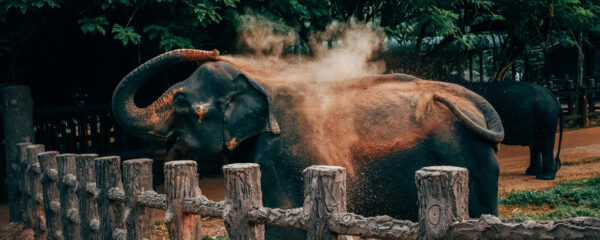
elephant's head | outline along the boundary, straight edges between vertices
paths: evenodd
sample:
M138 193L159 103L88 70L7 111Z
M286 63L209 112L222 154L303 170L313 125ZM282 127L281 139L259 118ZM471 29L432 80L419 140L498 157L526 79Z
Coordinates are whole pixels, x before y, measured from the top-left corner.
M217 50L209 51L182 49L168 52L154 58L140 66L124 77L115 90L112 101L112 108L116 121L129 133L142 137L153 137L163 140L174 139L178 145L184 146L194 151L216 153L226 149L232 150L240 143L246 139L264 132L279 133L279 127L277 122L271 113L269 98L264 90L255 82L246 76L237 68L231 64L220 60ZM138 89L147 82L150 77L169 65L185 61L206 61L190 77L172 86L154 102L145 108L139 108L134 102L134 97Z

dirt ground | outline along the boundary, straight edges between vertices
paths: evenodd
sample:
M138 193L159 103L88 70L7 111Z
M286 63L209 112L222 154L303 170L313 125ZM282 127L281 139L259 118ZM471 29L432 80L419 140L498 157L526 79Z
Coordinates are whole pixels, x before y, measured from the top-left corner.
M500 167L499 194L502 195L514 191L534 189L541 189L549 187L560 181L594 177L600 175L600 127L565 131L563 135L563 142L560 157L563 163L562 167L559 171L555 180L551 181L538 180L533 176L526 176L524 173L529 163L529 149L525 146L515 146L501 145L498 155ZM203 194L212 200L219 201L224 198L223 179L219 178L201 178L200 184ZM202 230L205 235L213 237L222 235L226 233L222 220L218 219L206 219L203 222ZM156 231L153 239L164 239L163 236L166 231L164 224L164 211L160 210L154 210L153 222L156 223ZM13 238L4 238L8 235L1 233L11 229L14 231L18 226L8 224L8 209L6 205L0 205L0 226L7 226L0 232L0 240ZM9 235L16 236L14 233Z

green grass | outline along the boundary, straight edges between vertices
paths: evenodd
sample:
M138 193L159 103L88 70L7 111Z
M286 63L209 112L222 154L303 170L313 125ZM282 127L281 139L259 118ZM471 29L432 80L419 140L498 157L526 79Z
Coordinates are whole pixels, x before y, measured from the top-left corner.
M519 213L504 215L500 217L509 218L523 218L537 220L548 220L565 218L569 218L577 216L587 216L600 218L600 177L593 178L573 181L561 182L550 188L543 190L537 190L521 191L508 194L500 198L499 205L516 206L521 207L540 206L547 204L551 207L550 211L529 213Z
M201 239L204 240L227 240L229 239L227 235L220 235L222 236L217 236L214 238L213 238L209 236L205 236Z

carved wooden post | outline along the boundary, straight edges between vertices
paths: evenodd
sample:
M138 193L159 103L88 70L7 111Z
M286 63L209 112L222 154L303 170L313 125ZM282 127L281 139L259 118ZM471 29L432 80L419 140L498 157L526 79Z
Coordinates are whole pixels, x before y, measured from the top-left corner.
M42 175L40 164L38 158L38 154L44 152L44 145L36 144L34 145L30 145L26 148L27 150L28 167L27 174L29 187L28 188L31 194L27 206L28 216L32 224L31 226L35 233L35 239L46 239L47 235L46 228L46 222L43 204L43 193L41 181Z
M448 166L433 166L422 168L416 171L415 180L418 190L419 216L419 235L420 239L445 239L449 238L449 228L454 221L459 221L468 217L468 170L464 168Z
M61 207L63 227L63 234L65 239L74 240L81 239L80 232L79 205L77 194L78 183L76 176L76 154L61 154L57 156L59 181L62 183L60 188L61 198Z
M38 156L43 174L42 182L43 188L44 209L47 222L48 235L48 239L56 239L58 240L63 239L63 229L61 215L61 199L59 188L59 176L57 162L57 156L59 153L55 151L48 151L39 154Z
M165 164L165 186L167 198L167 210L165 216L165 223L168 229L170 239L177 240L193 240L202 238L201 231L201 216L184 213L181 207L181 201L185 198L192 198L202 195L198 186L197 169L197 165L195 161L173 161Z
M100 239L99 232L99 224L98 211L95 196L97 195L97 191L95 182L94 163L94 159L98 158L98 154L81 154L76 157L77 177L79 184L78 195L80 210L81 229L80 234L81 239L98 240Z
M116 156L110 156L95 159L95 173L96 185L98 189L98 196L97 200L98 210L100 217L100 239L114 239L113 235L121 235L125 228L124 217L123 219L124 209L124 203L119 201L111 200L108 197L109 191L120 191L123 187L121 180L120 157Z
M125 161L123 165L124 186L126 199L126 211L127 239L134 240L151 238L153 225L151 219L153 210L150 208L144 207L138 204L138 195L146 191L152 191L152 165L153 161L150 159L136 159Z
M304 193L305 199L303 207L304 211L304 218L306 222L307 239L336 239L338 236L330 231L328 222L331 214L346 212L346 171L344 167L330 166L322 166L311 166L303 171L305 184L304 185Z
M18 175L17 177L19 181L17 181L19 190L21 193L20 198L18 202L18 212L19 216L18 217L24 223L26 227L30 227L31 225L30 219L28 217L27 205L30 197L30 193L28 187L28 177L26 176L28 163L27 152L26 150L28 146L33 145L30 143L17 143L19 167L18 168Z
M237 164L230 164L223 167L225 178L225 190L226 188L224 219L225 223L230 239L234 240L257 239L264 239L265 231L264 225L258 224L250 223L248 219L248 212L254 207L262 207L261 176L259 165L254 163L239 163Z
M16 222L22 221L22 209L19 208L20 200L25 193L20 190L18 186L19 172L19 151L17 143L26 142L34 142L33 119L33 101L32 101L29 86L11 86L3 87L0 95L2 98L0 107L1 117L3 125L4 138L3 142L6 160L6 179L5 183L7 188L10 210L10 222Z

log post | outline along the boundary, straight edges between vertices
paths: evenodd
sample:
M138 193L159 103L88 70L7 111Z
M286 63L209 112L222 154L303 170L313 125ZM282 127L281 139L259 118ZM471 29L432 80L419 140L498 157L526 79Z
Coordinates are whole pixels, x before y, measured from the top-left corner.
M304 218L306 223L307 239L336 239L339 237L329 229L329 218L337 213L346 212L346 171L344 167L330 166L324 166L318 165L309 167L303 171L304 179L304 193L305 199L303 207L304 213Z
M95 196L97 195L97 191L95 183L94 163L94 159L98 158L98 154L83 154L76 156L77 178L80 187L77 190L79 202L80 210L81 229L80 234L81 239L98 240L100 239L99 232L99 224L98 211Z
M57 162L57 156L59 153L55 151L49 151L38 154L38 156L43 174L42 182L43 188L44 209L47 222L48 235L48 239L63 240L63 228L61 216L61 197L59 189L59 176Z
M97 201L100 223L100 239L115 239L116 236L121 235L125 228L125 224L123 216L124 212L124 203L119 201L108 199L109 191L120 191L123 187L121 179L120 157L116 156L108 156L95 159L95 173L96 185L98 189L98 196Z
M33 101L32 101L29 86L11 86L3 87L1 93L2 100L1 101L0 109L4 135L3 146L6 159L6 184L9 203L10 221L15 222L23 221L22 214L22 209L19 207L21 198L25 193L20 190L18 186L18 179L21 179L18 171L19 165L19 151L17 143L26 142L34 142L33 117Z
M28 165L27 171L28 183L29 184L28 189L31 194L27 206L28 216L32 225L31 226L35 233L35 239L46 239L47 235L46 226L46 222L43 204L43 193L41 181L42 175L40 164L38 158L38 154L44 152L44 145L36 144L34 145L29 145L26 149L27 153Z
M428 240L431 239L448 239L450 228L453 222L462 220L468 218L468 170L464 168L448 166L432 166L422 168L416 171L415 177L415 181L418 191L419 219L419 238Z
M127 228L127 239L131 240L146 239L150 240L152 233L153 226L151 220L153 209L141 206L138 202L138 195L147 191L152 191L152 167L153 161L150 159L135 159L126 161L123 164L124 187L126 199L126 207L125 216Z
M76 154L61 154L57 156L58 172L59 180L61 183L62 187L59 187L60 192L63 232L65 239L73 240L77 240L81 239L80 232L79 200L77 196L78 182L76 176Z
M167 198L167 210L165 216L165 223L168 229L170 239L177 240L194 240L202 238L201 231L201 216L190 214L186 214L181 207L181 203L184 198L194 198L202 194L198 185L197 169L197 165L195 161L172 161L165 164L165 187Z
M225 190L226 188L225 203L224 220L230 239L234 240L253 239L264 239L265 233L265 229L264 225L249 222L248 212L254 207L262 207L261 176L259 165L254 163L239 163L237 164L231 164L223 166L223 170L225 178Z
M19 214L18 218L23 222L26 227L30 227L31 225L30 219L28 217L27 205L31 194L30 193L28 187L28 177L26 176L28 159L26 150L28 146L33 145L30 143L17 143L18 154L19 166L18 171L18 175L17 177L19 181L17 181L18 187L21 193L20 198L18 202L18 214Z

